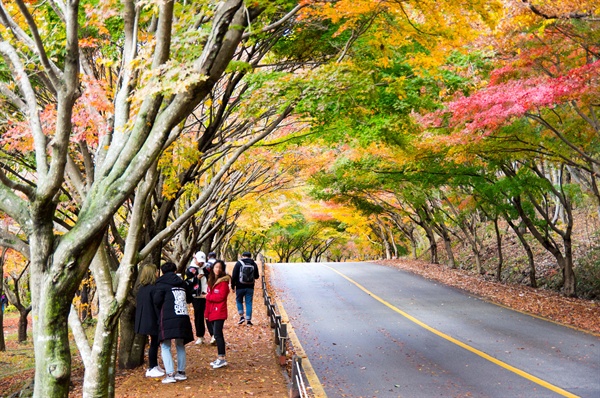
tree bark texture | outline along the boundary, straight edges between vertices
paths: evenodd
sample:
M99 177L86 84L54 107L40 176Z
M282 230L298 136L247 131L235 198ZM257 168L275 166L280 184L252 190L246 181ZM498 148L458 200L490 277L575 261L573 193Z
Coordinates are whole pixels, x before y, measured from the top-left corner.
M33 325L35 357L35 374L34 397L64 397L68 396L71 368L71 358L68 335L67 319L71 306L72 298L53 288L51 281L44 280L40 295L33 299L38 303L34 310Z
M123 369L132 369L144 365L144 350L146 337L138 335L134 332L135 314L136 308L130 300L125 305L120 317L119 338L119 347L118 366Z

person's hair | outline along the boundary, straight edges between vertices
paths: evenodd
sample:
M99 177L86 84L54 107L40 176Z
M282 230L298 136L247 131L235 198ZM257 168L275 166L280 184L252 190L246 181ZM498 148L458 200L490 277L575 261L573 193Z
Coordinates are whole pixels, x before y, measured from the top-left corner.
M139 282L141 286L151 285L155 284L156 278L157 267L153 264L147 264L142 267L142 268L139 275Z
M251 253L247 251L246 251L242 253L242 257L246 257L250 258L251 257Z
M166 262L161 266L161 270L163 274L165 274L169 272L175 272L177 268L177 266L172 262Z
M215 258L216 260L216 253L214 252L209 252L207 256L209 258Z
M222 260L217 260L213 265L211 268L210 272L207 279L207 284L212 288L218 277L215 273L215 268L217 264L221 264L223 272L223 274L226 274L226 265L224 261Z

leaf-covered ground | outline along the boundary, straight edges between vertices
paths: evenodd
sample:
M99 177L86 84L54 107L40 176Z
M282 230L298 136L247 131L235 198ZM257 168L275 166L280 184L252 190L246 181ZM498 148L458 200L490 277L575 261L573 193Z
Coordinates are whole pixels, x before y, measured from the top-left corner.
M378 262L381 264L396 267L425 277L452 286L468 291L492 302L576 328L595 333L600 334L600 304L596 302L582 299L564 297L555 292L531 288L527 286L514 284L505 284L486 280L481 276L458 269L452 269L439 264L433 264L422 261L400 259L398 260L383 260Z
M29 317L28 332L28 340L23 343L17 343L17 336L19 315L15 310L14 312L4 312L3 328L6 345L6 351L0 353L0 398L19 390L33 378L34 372L34 356L33 345L31 341L31 317Z

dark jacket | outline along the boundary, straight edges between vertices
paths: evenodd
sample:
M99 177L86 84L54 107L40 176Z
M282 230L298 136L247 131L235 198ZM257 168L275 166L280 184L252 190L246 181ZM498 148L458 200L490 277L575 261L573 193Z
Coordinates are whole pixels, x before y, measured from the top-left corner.
M259 278L259 272L258 267L256 263L253 259L247 258L243 258L236 262L231 276L231 283L232 289L243 288L247 288L254 289L254 283L247 284L239 282L240 270L241 266L240 262L244 262L247 264L253 265L254 269L254 275L255 283Z
M228 318L227 303L227 299L229 292L229 284L232 278L228 275L225 275L216 280L212 288L209 285L206 297L205 317L208 321L225 320Z
M186 285L182 279L173 272L169 272L157 279L153 296L153 300L159 324L159 331L158 336L160 341L167 339L183 339L185 344L194 340L187 304L191 302L191 292L186 289Z
M153 294L155 289L155 285L146 285L139 288L136 298L135 332L144 335L158 335L158 320L154 306L153 299Z
M198 297L202 294L201 287L201 282L198 277L198 273L204 273L201 269L195 266L196 273L191 272L192 267L189 267L185 273L186 277L185 282L187 286L186 287L191 293L193 297Z

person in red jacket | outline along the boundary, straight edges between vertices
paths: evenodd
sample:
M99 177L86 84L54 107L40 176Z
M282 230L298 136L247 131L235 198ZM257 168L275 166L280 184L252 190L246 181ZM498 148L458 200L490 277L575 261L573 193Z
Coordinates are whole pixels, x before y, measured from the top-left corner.
M230 289L229 284L232 278L226 272L226 266L223 260L216 260L208 277L208 285L206 299L205 318L210 322L213 329L213 334L216 340L218 352L218 358L214 361L210 363L213 369L221 368L227 365L225 357L225 342L223 332L224 323L228 316L227 305L227 300Z

